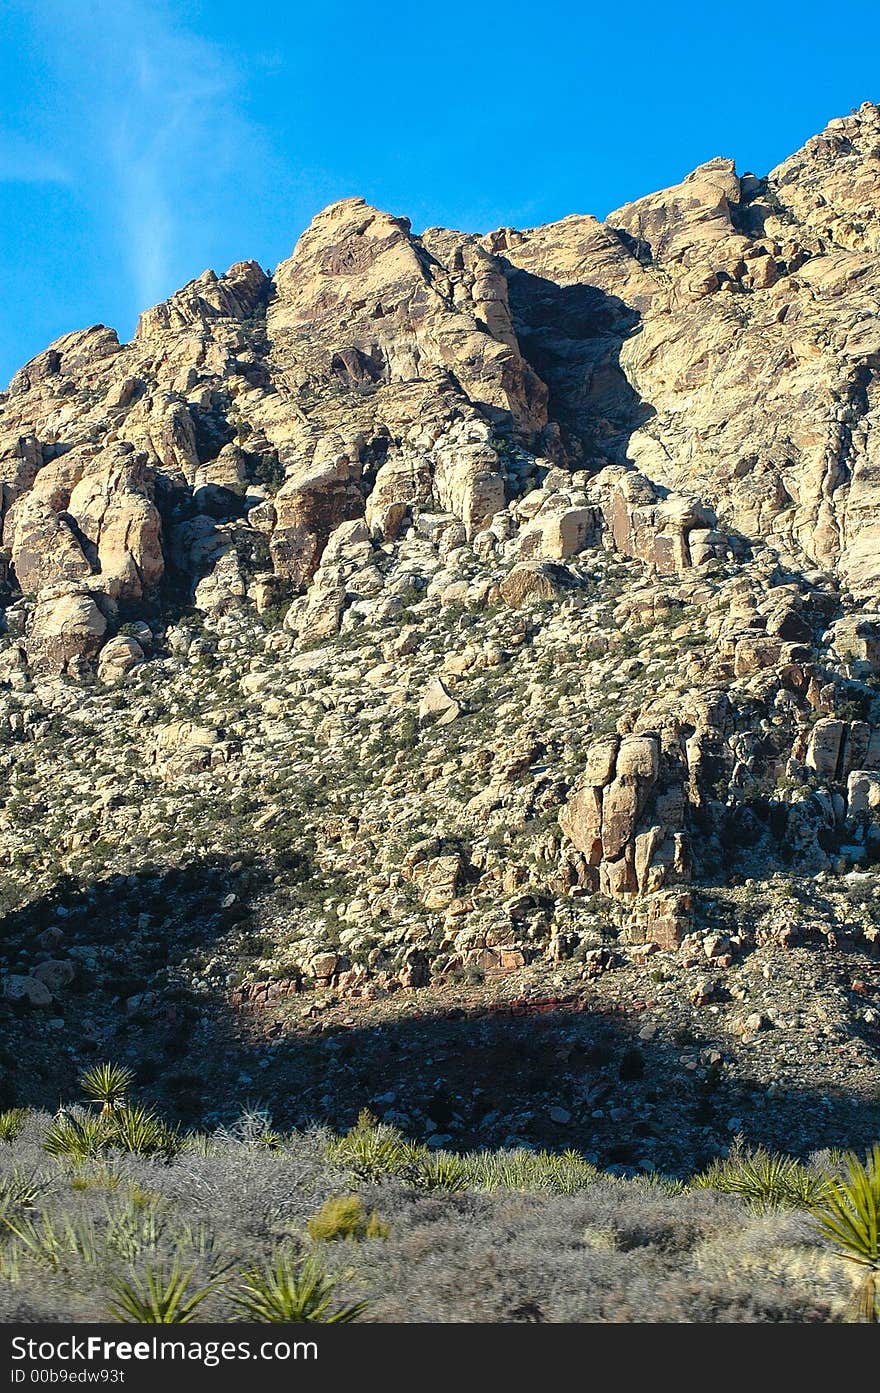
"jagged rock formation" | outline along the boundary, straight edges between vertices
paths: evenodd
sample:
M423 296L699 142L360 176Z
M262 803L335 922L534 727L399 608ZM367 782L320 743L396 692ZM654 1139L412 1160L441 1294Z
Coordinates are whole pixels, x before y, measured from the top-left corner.
M636 200L600 222L578 214L546 227L478 236L434 228L415 236L408 222L350 198L321 212L272 278L251 261L204 275L143 315L129 345L102 325L66 335L25 366L0 397L0 475L6 639L0 659L8 731L35 740L58 713L101 737L67 679L92 683L151 727L148 691L158 672L173 686L172 721L151 734L145 766L168 800L227 779L249 788L273 739L295 745L300 786L323 788L322 745L369 764L385 742L369 793L345 793L351 835L308 815L299 834L357 882L346 915L389 914L390 936L359 969L345 955L322 952L320 914L297 950L298 970L357 988L392 960L410 982L437 970L514 967L543 945L560 957L573 949L559 906L598 895L631 939L674 948L693 928L694 886L736 875L756 856L764 871L840 872L880 854L880 456L880 109L866 103L762 179L713 159L674 188ZM397 864L416 831L434 850ZM411 900L418 906L413 934L393 927ZM268 829L284 818L272 803L256 812ZM248 709L223 712L234 689Z

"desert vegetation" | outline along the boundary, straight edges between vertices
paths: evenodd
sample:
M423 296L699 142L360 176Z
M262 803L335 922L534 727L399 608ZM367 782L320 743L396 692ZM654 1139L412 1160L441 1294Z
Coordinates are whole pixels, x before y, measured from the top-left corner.
M877 1319L880 1147L866 1157L826 1152L803 1161L734 1144L728 1155L689 1180L655 1175L628 1178L600 1170L576 1152L505 1150L458 1153L431 1150L365 1112L345 1135L320 1128L281 1134L263 1110L245 1110L234 1125L209 1132L171 1128L150 1108L127 1101L125 1072L105 1067L82 1081L95 1100L48 1114L21 1109L0 1114L0 1317L6 1321L97 1320L174 1323L229 1320L338 1323L347 1321L828 1322Z

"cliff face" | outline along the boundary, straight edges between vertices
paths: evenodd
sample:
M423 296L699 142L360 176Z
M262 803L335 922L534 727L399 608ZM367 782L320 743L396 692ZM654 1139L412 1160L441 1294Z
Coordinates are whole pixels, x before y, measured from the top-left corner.
M391 959L412 978L477 962L494 970L543 949L570 951L557 906L600 894L632 938L674 947L693 930L693 885L741 876L748 860L813 873L871 863L880 851L880 109L869 104L829 126L765 178L738 174L730 159L713 159L676 186L625 205L603 222L577 215L544 227L474 236L436 228L414 236L408 223L350 198L321 212L271 279L254 262L203 275L142 316L131 344L101 325L66 335L22 368L0 399L0 480L6 632L0 663L9 728L38 741L41 719L110 693L151 725L145 693L157 675L192 685L148 755L150 775L181 795L252 776L268 733L341 747L372 772L369 792L340 794L344 827L318 837L349 855L352 903L385 895ZM235 691L254 707L232 741L203 710ZM524 897L538 897L494 926L485 921L491 896ZM204 693L186 665L207 652L220 670L219 685ZM413 925L400 932L395 885L415 901ZM419 772L405 788L393 779L415 748ZM446 726L463 781L441 755ZM325 775L301 750L303 781ZM299 956L301 962L322 943L314 925ZM351 969L331 953L326 980Z

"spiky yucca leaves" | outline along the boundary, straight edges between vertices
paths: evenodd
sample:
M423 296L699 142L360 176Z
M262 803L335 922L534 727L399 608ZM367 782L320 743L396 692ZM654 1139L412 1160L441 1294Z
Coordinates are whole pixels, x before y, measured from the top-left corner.
M109 1146L108 1130L103 1116L97 1116L81 1109L65 1109L61 1108L52 1120L43 1138L43 1148L50 1157L64 1159L80 1164L96 1157Z
M214 1283L195 1288L190 1285L194 1269L182 1269L177 1259L169 1268L160 1263L148 1263L142 1275L118 1279L111 1284L115 1299L109 1304L109 1312L117 1320L129 1323L191 1323L195 1318L198 1307L214 1289Z
M129 1263L133 1262L145 1251L155 1250L166 1228L165 1218L160 1211L160 1200L145 1205L138 1203L130 1196L105 1210L105 1243L108 1251L116 1253Z
M62 1271L82 1263L93 1265L97 1262L99 1244L94 1222L81 1216L54 1216L47 1211L36 1218L26 1214L5 1218L5 1227L13 1237L20 1254L25 1255L39 1267L52 1272Z
M91 1067L81 1076L80 1085L86 1097L92 1101L101 1104L103 1113L109 1113L121 1105L134 1079L134 1073L127 1067L106 1062Z
M49 1125L43 1140L43 1146L48 1155L80 1164L113 1149L143 1156L172 1154L177 1146L177 1133L154 1113L142 1105L122 1104L96 1115L82 1109L61 1109Z
M419 1164L425 1149L407 1140L394 1128L378 1122L367 1110L362 1110L355 1127L344 1136L331 1138L327 1147L328 1159L348 1168L357 1179L370 1183L389 1175L404 1176L410 1169Z
M466 1166L463 1159L455 1155L440 1153L427 1153L407 1172L405 1178L416 1188L430 1191L439 1190L450 1192L456 1192L468 1187L468 1176Z
M13 1108L0 1112L0 1142L12 1142L19 1136L27 1118L27 1109L21 1108Z
M325 1272L319 1260L312 1254L300 1259L288 1248L282 1245L276 1251L272 1260L263 1266L242 1272L239 1288L230 1297L248 1319L258 1322L277 1323L349 1323L357 1319L367 1308L367 1303L361 1302L331 1308L336 1279Z
M406 1138L396 1129L380 1122L365 1109L359 1116L356 1125L344 1137L332 1137L327 1144L328 1159L349 1169L358 1180L373 1182L392 1175L418 1188L453 1191L471 1187L490 1190L498 1188L552 1191L571 1195L596 1182L599 1171L578 1152L569 1150L561 1154L520 1150L509 1152L477 1152L460 1155L447 1152L435 1152Z
M828 1176L821 1201L813 1208L819 1232L834 1245L839 1256L866 1270L855 1302L855 1319L880 1324L880 1197L880 1143L875 1143L864 1162L854 1153L847 1153L843 1158L843 1175Z
M738 1139L725 1159L714 1162L708 1169L695 1177L692 1183L697 1188L704 1188L737 1195L760 1210L782 1207L808 1208L821 1201L827 1185L825 1177L814 1173L793 1157L769 1152L761 1148L749 1150Z
M26 1175L20 1170L16 1169L13 1173L0 1178L0 1228L8 1216L32 1207L38 1195L46 1186L46 1182L33 1175Z
M461 1158L468 1184L489 1191L503 1189L574 1194L595 1183L600 1171L577 1151L569 1150L559 1154L544 1151L534 1152L524 1149L503 1152L483 1151L469 1154Z
M183 1134L179 1139L179 1149L203 1157L211 1156L216 1150L216 1141L215 1136L206 1132L195 1131Z
M170 1155L177 1147L177 1132L149 1109L141 1105L124 1104L119 1106L104 1119L109 1137L109 1145L124 1151L144 1156L161 1154Z

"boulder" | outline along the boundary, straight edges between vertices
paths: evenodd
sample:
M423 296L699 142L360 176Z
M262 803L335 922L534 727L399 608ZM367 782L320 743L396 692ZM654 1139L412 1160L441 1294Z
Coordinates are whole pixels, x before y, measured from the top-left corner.
M97 672L98 680L104 683L112 683L118 681L134 668L145 661L144 651L140 644L133 636L119 635L106 643L100 652Z
M833 718L823 718L816 722L811 734L805 762L811 768L823 776L832 779L837 777L846 727L843 721Z
M92 594L73 584L61 584L42 589L38 594L35 608L28 627L25 645L30 666L35 670L54 675L65 673L75 676L80 674L85 666L92 664L100 649L107 627L107 621Z
M502 597L509 607L518 609L533 603L554 600L571 580L571 576L564 567L547 562L524 561L516 564L498 586Z
M7 1000L37 1008L44 1008L53 1004L53 995L46 983L34 975L25 975L11 974L2 979L3 995Z
M421 724L435 723L441 725L449 724L461 714L461 708L440 677L436 676L430 681L421 698L418 709L418 719Z
M31 976L46 987L53 997L57 995L75 979L76 972L74 963L66 959L49 959L38 964L33 968ZM31 1004L40 1004L35 1001Z

